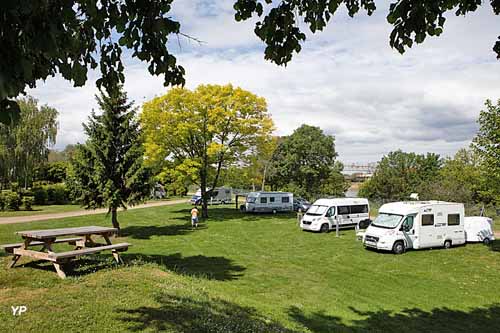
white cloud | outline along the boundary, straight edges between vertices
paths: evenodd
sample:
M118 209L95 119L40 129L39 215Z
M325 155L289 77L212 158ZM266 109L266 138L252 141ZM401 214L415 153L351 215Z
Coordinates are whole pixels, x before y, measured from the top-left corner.
M400 148L407 151L432 152L449 155L470 142L476 131L476 119L486 98L499 99L498 90L500 78L497 74L500 66L491 48L499 32L492 29L494 17L485 8L467 18L450 17L442 37L430 39L401 56L387 45L390 27L385 21L386 10L380 9L372 18L361 15L353 19L347 18L345 13L339 13L326 31L309 37L301 53L285 68L264 61L262 47L253 32L253 23L235 23L232 16L231 2L191 1L177 1L174 6L175 17L186 23L185 32L210 42L200 47L182 40L182 51L177 49L178 60L187 70L187 87L192 88L205 83L234 84L266 98L279 135L289 134L303 123L319 126L335 136L340 159L347 162L363 162L376 161L384 154ZM31 92L42 101L59 109L61 126L57 147L83 140L81 124L95 106L94 95L96 90L92 79L84 88L73 88L59 77L41 85ZM160 78L150 76L143 64L128 59L126 88L130 97L139 104L166 91Z

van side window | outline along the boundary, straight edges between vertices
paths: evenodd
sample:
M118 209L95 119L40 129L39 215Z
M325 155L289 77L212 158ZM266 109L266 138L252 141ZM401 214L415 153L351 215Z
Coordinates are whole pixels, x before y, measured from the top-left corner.
M289 203L290 201L289 202L289 197L282 197L282 203Z
M267 203L267 197L261 197L260 199L260 203Z
M338 206L338 214L341 215L345 215L349 214L349 206Z
M413 229L414 221L414 216L410 215L411 216L407 216L402 225L404 231L409 231Z
M274 197L270 197L269 200L271 203L274 202L275 202L275 198Z
M326 217L331 217L335 215L335 207L330 207L327 212L325 216Z
M421 224L423 226L430 226L434 225L434 214L424 214L422 215Z
M451 225L460 225L460 214L448 214L448 218L447 218L449 227Z
M353 205L355 206L351 206L350 209L351 214L359 214L368 213L368 205Z

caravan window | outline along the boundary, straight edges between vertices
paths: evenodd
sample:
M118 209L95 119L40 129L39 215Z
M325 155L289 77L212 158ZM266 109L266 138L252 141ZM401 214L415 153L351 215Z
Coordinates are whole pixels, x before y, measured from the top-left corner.
M256 202L256 198L254 197L247 197L247 198L246 202L249 203L254 203Z
M260 199L260 203L267 203L267 197L261 197Z
M422 215L421 224L423 226L430 226L434 225L434 214L424 214Z
M349 214L349 206L339 206L338 209L338 214L340 215L344 215Z
M350 209L351 214L359 214L368 213L368 205L353 205L355 206L351 206Z
M282 203L289 203L290 202L289 197L282 197Z
M272 203L275 202L275 198L273 197L268 198L271 200L268 200Z
M448 225L460 225L460 215L458 214L448 214Z

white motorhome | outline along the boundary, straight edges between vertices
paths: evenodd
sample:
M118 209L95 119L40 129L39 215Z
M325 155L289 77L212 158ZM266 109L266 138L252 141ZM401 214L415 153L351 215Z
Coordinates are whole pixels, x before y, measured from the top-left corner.
M232 189L225 187L220 187L213 190L207 188L207 194L209 198L208 204L224 204L232 202ZM196 193L192 197L190 201L194 205L199 205L202 203L201 196L201 189L198 189Z
M483 242L484 244L488 244L495 239L493 229L493 221L491 218L478 216L474 216L470 217L465 217L465 225L464 223L466 238L466 242Z
M243 205L245 211L250 212L270 212L274 213L288 211L293 211L293 194L288 192L250 192L247 196L246 203L244 207Z
M307 211L303 217L300 226L303 230L327 232L335 228L338 222L339 228L352 227L357 225L361 222L368 224L370 219L369 212L370 209L368 200L364 198L336 198L332 199L322 199L316 200L313 204Z
M464 204L439 201L410 201L408 202L397 202L385 204L380 207L378 216L367 229L363 237L363 246L376 249L392 251L397 254L401 254L407 249L417 249L437 247L443 247L447 248L465 243L464 218Z

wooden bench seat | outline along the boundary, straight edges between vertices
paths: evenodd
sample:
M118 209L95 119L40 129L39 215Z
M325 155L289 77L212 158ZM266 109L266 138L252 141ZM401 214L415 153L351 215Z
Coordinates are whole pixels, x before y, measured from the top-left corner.
M0 245L0 248L4 249L7 253L12 253L14 248L19 248L25 243L14 243L12 244L8 244ZM74 245L77 243L75 242L82 240L82 237L73 237L75 238L57 239L53 242L53 244L58 243L68 243ZM44 242L36 241L34 241L30 243L28 247L44 245Z
M50 253L47 258L58 261L62 259L73 258L84 255L96 253L107 250L125 251L132 245L128 243L117 243L119 244L114 244L102 246L85 248L71 251L55 253Z

